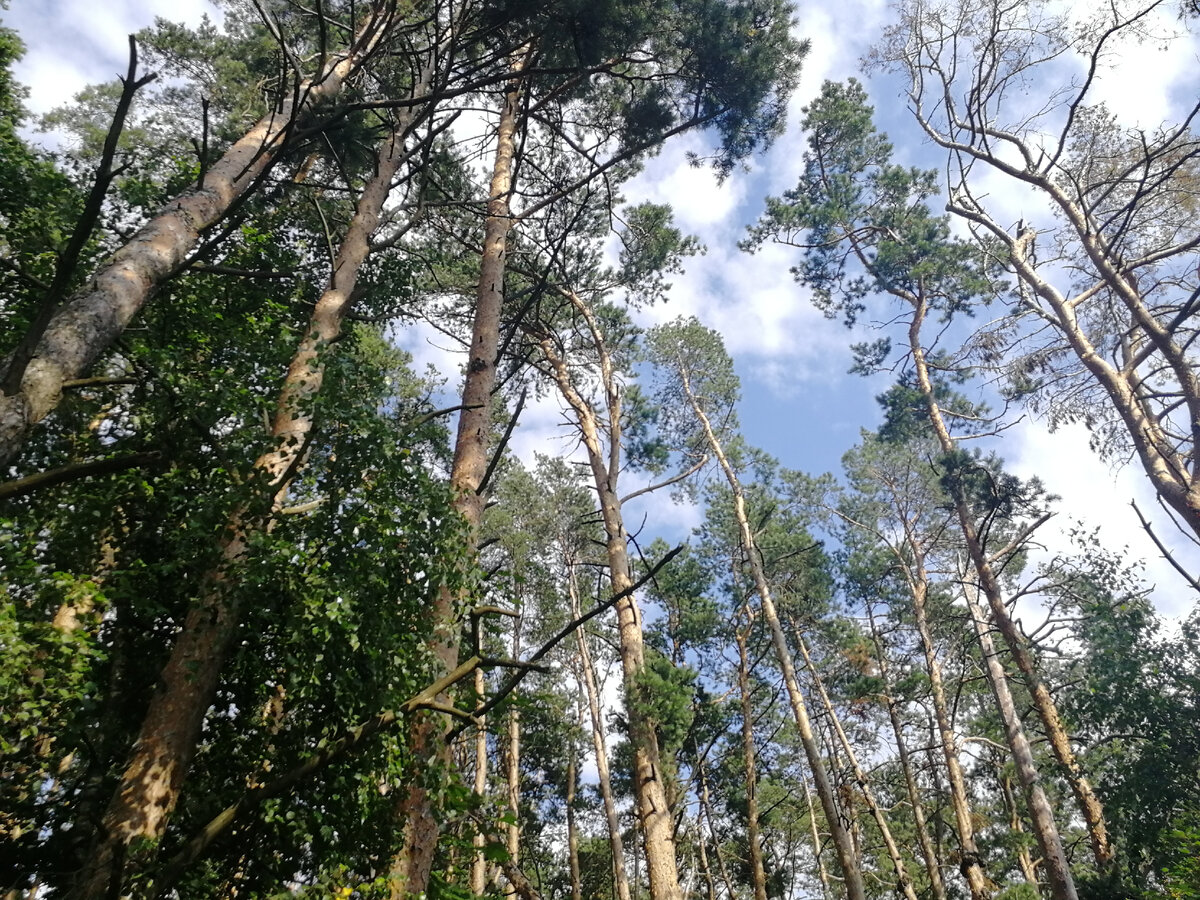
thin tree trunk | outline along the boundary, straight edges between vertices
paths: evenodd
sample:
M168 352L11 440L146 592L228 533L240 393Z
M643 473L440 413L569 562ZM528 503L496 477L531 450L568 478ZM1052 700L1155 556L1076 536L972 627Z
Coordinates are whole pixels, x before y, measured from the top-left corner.
M1059 900L1076 900L1075 886L1050 805L1046 800L1024 730L1012 709L1012 727L1006 726L1006 732L1021 745L1009 744L1014 760L1021 756L1018 766L1038 841L1049 877L1051 893ZM1006 639L1018 637L1001 594L1000 585L979 537L970 509L960 491L955 493L954 506L967 550L982 589L994 614L1008 623L1009 632L1002 631ZM929 413L929 419L944 452L954 452L955 445L938 406L920 338L920 328L924 321L925 308L923 300L913 306L912 322L908 326L908 344L917 373L917 382ZM1001 681L991 680L997 704L1012 703L1002 666L993 653L986 649L984 653L991 674L1000 674ZM1055 723L1069 755L1070 749L1056 711L1050 720L1045 718L1048 708L1037 707L1047 731L1051 731L1051 721ZM991 637L986 626L972 610L981 646L984 640L991 646ZM1079 798L1080 782L1069 775L1080 773L1077 765L1073 772L1068 767L1068 777ZM1080 803L1085 816L1095 807ZM1021 642L1017 641L1009 647L1015 649ZM1103 820L1098 826L1103 835ZM1049 691L1043 697L1049 702Z
M738 678L742 717L742 743L743 765L746 781L747 825L750 871L755 900L767 900L766 880L760 836L757 794L756 759L753 729L754 715L749 681L748 634L750 625L749 620L745 629L738 629L735 637L739 655Z
M961 765L958 755L956 738L952 727L946 699L940 664L936 655L927 615L928 578L925 568L924 553L906 522L906 540L913 553L915 575L910 585L913 602L914 615L930 681L931 691L940 745L950 785L950 794L959 838L960 854L959 870L967 882L973 900L989 900L993 888L982 867L982 859L975 840L973 821Z
M506 778L509 813L513 820L506 825L506 846L509 861L513 867L519 868L520 858L520 773L521 731L519 710L515 706L509 709L508 720L508 747L506 757ZM520 628L521 618L516 618L514 625L511 659L520 659ZM505 895L512 900L516 900L517 894L516 886L511 881Z
M893 696L887 659L871 608L868 604L867 610L880 673L886 693L884 701L896 743L900 765L914 819L914 823L930 883L930 889L935 900L947 900L939 860L929 833L921 796L915 778L908 748L896 703Z
M330 282L317 304L280 390L272 427L275 446L255 462L255 473L270 492L269 511L257 514L244 504L231 514L221 541L221 564L206 577L202 596L191 608L160 677L126 767L101 825L102 840L77 878L71 897L100 898L120 890L130 846L140 841L154 842L161 838L177 802L229 648L236 634L240 612L238 594L230 580L249 552L252 534L267 526L284 502L292 478L302 462L313 428L311 404L323 384L325 353L340 333L343 320L354 300L354 287L393 180L402 161L405 123L396 128L380 151L375 176L366 184L336 258Z
M450 478L455 509L467 522L467 550L474 552L485 499L481 491L489 460L492 391L495 386L508 237L511 225L510 207L521 82L519 76L528 63L528 54L520 54L511 64L512 77L506 87L497 130L497 142L490 185L471 342ZM390 894L393 900L425 892L430 877L439 831L428 786L420 777L403 790L397 813L403 824L401 846L391 863ZM432 648L441 670L452 671L458 662L457 612L462 599L443 584L431 611L434 628ZM415 759L428 761L434 769L449 767L448 747L442 739L443 721L437 714L425 713L414 717L409 733L409 744Z
M700 872L705 881L707 900L717 900L716 883L708 857L707 846L707 839L703 829L698 826L696 840Z
M1018 834L1024 834L1024 829L1012 787L1011 780L1002 772L998 772L997 776L1000 783L1006 807L1009 814L1009 826L1012 831ZM1037 889L1038 883L1035 866L1023 841L1022 841L1017 852L1018 865L1026 882Z
M571 900L582 900L582 881L579 854L579 840L575 809L578 775L578 743L572 738L568 753L566 796L566 808L568 856ZM578 726L582 730L584 726L584 713L581 699L578 705Z
M587 697L594 751L596 758L597 774L609 835L613 866L614 889L617 900L631 900L630 886L625 867L624 849L620 821L612 788L602 713L600 707L600 694L586 636L581 627L576 632L576 637L581 673ZM581 613L577 579L574 566L568 565L568 587L573 618L578 619Z
M735 517L739 525L742 543L784 680L792 710L844 877L848 900L865 900L866 894L852 841L842 821L841 811L817 744L783 630L780 622L747 516L744 497L740 482L720 443L698 399L693 393L688 372L680 360L679 367L684 391L703 429L710 448L718 460L732 491Z
M816 861L819 880L822 888L822 896L825 900L829 900L833 895L830 883L830 877L824 862L822 851L822 844L815 814L815 809L806 780L804 786L804 795L810 823L810 828L814 857Z
M487 789L488 763L487 750L487 731L486 722L481 716L476 731L474 753L474 774L473 793L481 800L485 797ZM470 877L470 890L476 896L482 896L486 890L487 861L484 852L487 837L478 829L472 840L474 852ZM476 668L474 675L474 689L477 697L483 698L486 686L482 668Z
M1052 808L1042 786L1029 743L1008 687L1007 678L996 651L985 614L978 601L978 588L964 581L964 593L977 635L986 668L1018 775L1023 787L1035 834L1045 866L1052 896L1059 900L1079 900L1054 818Z
M363 25L345 54L329 60L324 71L302 84L295 96L288 94L277 109L264 116L217 161L206 170L203 184L176 197L117 252L106 260L81 290L56 311L33 351L16 392L0 397L0 466L7 466L20 450L31 429L59 404L65 382L76 379L119 337L165 279L181 266L198 243L202 233L221 220L235 203L259 181L285 146L297 121L318 104L337 96L345 82L388 35L396 14L388 0L375 0Z
M698 778L700 786L700 793L699 797L702 815L708 824L708 830L713 840L714 854L718 863L718 867L726 893L725 900L734 900L737 895L725 861L711 808L711 802L708 784L706 768L702 760L698 760Z
M617 481L621 465L621 408L619 388L599 323L583 301L568 291L567 298L588 325L600 362L600 375L606 399L608 455L605 459L596 414L575 388L569 371L552 340L543 338L539 343L561 393L575 412L598 495L601 517L606 532L606 548L612 591L624 595L616 605L622 674L627 696L637 696L640 678L645 666L642 618L634 592ZM632 702L627 709L630 740L634 753L633 783L638 819L641 826L652 900L682 900L675 854L674 820L667 796L657 737L652 724Z
M840 719L826 691L821 678L812 662L803 637L793 621L796 641L835 735L847 756L852 772L870 812L879 830L898 880L899 891L909 900L918 900L911 879L885 816L871 789L868 775L859 762L856 754L841 724Z

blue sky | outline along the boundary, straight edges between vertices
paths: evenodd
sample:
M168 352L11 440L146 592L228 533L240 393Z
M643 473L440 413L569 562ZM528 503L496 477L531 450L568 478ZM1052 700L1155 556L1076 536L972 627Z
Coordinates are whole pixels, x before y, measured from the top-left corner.
M748 441L778 456L785 465L813 472L838 471L842 454L858 440L859 429L877 424L875 397L887 381L847 375L851 334L813 309L788 272L797 251L770 247L751 257L735 245L759 214L764 196L791 188L800 170L804 140L797 130L800 108L816 94L824 80L860 76L859 63L890 16L885 0L841 0L801 5L798 32L812 43L787 134L746 173L737 173L719 186L707 172L686 165L686 150L704 145L702 137L685 137L651 161L626 194L631 201L646 199L673 204L680 227L698 236L708 249L677 279L670 303L646 312L646 324L692 313L723 333L743 381L742 421ZM195 24L209 7L204 0L16 0L0 17L20 32L30 49L17 74L31 89L30 106L39 113L67 101L85 83L109 79L126 68L126 35L152 23L155 15ZM1103 526L1106 542L1147 560L1151 579L1160 585L1158 604L1170 614L1185 612L1192 602L1175 572L1161 562L1127 506L1133 496L1147 512L1157 508L1140 472L1132 466L1114 468L1091 455L1083 429L1069 428L1051 436L1040 423L1027 420L1009 431L998 448L1019 475L1038 475L1062 498L1061 513L1043 537L1050 546L1062 546L1073 517ZM1199 63L1194 42L1168 51L1154 43L1128 48L1099 87L1100 95L1126 120L1152 125L1170 116L1174 103L1196 96ZM886 77L865 81L876 106L879 126L889 132L901 161L937 167L941 160L907 115L902 84ZM524 456L553 444L563 418L553 399L530 412L513 444ZM652 526L677 534L695 515L656 502L646 507ZM436 361L450 375L457 367L415 331L408 342L420 360ZM1200 555L1179 543L1192 570L1200 572ZM1022 197L1006 198L1014 222L1022 213Z

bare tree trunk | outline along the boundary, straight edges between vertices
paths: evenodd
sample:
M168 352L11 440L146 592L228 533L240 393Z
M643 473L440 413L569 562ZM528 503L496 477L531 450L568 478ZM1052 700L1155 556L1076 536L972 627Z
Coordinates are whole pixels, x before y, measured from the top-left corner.
M957 744L947 705L940 664L937 658L928 621L927 610L928 577L925 568L924 554L906 522L906 539L913 553L915 577L910 585L913 601L914 616L922 646L929 678L939 741L950 785L950 794L959 838L960 854L959 869L967 883L973 900L989 900L993 887L982 868L982 859L975 840L973 822L964 778L957 750Z
M509 814L513 820L506 825L506 847L511 865L519 868L520 858L520 773L521 731L519 710L514 706L508 712L508 746L505 758L506 764L506 779ZM514 625L511 659L520 659L519 635L521 619L517 618ZM512 900L517 900L517 887L511 883L505 893Z
M804 782L804 795L810 823L810 828L814 857L816 861L819 880L822 888L822 894L823 900L829 900L833 895L830 883L830 877L826 868L822 852L822 843L816 819L815 812L807 782Z
M767 900L766 880L760 836L757 796L756 757L753 729L754 715L749 680L748 635L750 624L747 620L746 629L737 629L736 636L739 656L738 677L742 716L742 742L743 764L746 781L747 823L747 837L749 852L750 871L755 900Z
M964 580L964 592L980 645L986 668L1018 775L1023 787L1036 838L1045 864L1051 893L1057 900L1079 900L1076 891L1049 801L1045 794L1029 743L1008 687L1007 678L996 652L985 614L978 601L978 589Z
M581 628L576 631L576 637L581 673L587 697L594 751L597 765L597 774L609 835L613 866L614 887L617 900L630 900L630 886L625 867L624 849L620 821L612 788L602 713L600 707L600 695L585 631ZM578 619L581 614L577 577L574 566L568 565L568 587L573 618Z
M717 900L715 878L709 861L707 847L707 838L702 827L698 822L696 841L700 872L705 882L707 900Z
M568 753L566 796L566 813L568 842L568 857L571 900L583 900L582 891L582 881L579 854L579 840L575 809L578 774L578 749L576 741L572 738ZM581 700L578 706L578 724L581 730L584 726L584 713Z
M570 372L553 341L545 337L539 344L561 394L575 412L599 499L601 519L606 532L606 548L612 592L623 595L616 605L621 665L627 696L637 696L640 677L645 667L644 640L641 615L634 592L617 481L621 466L621 411L620 390L600 325L586 304L575 294L563 292L587 324L600 362L600 376L607 404L607 458L601 441L599 424L594 410L575 388ZM682 900L675 854L674 819L669 805L656 732L635 703L627 705L630 741L634 752L634 795L642 833L652 900Z
M487 791L488 762L487 749L487 729L486 722L481 716L476 731L474 753L474 778L473 793L482 800ZM470 879L470 890L476 896L482 896L486 890L487 861L484 852L487 837L478 829L472 840L474 851ZM482 668L477 668L474 673L474 689L477 697L483 698L486 686Z
M230 645L236 633L240 611L237 593L229 581L248 553L252 534L265 527L283 504L292 478L301 464L313 430L311 404L323 384L324 355L341 331L342 320L354 301L354 287L387 196L404 155L403 144L407 122L397 127L379 152L376 175L366 184L336 257L331 281L316 306L281 388L272 427L275 446L255 462L255 473L270 493L269 510L260 514L243 505L230 515L221 543L221 564L205 578L204 594L189 612L159 680L121 780L102 821L101 842L77 878L71 896L75 898L100 898L120 889L131 845L141 841L153 842L161 838L177 802Z
M498 361L500 320L503 301L507 240L511 225L510 207L520 92L520 75L529 60L523 53L511 63L512 78L506 87L497 130L497 142L489 191L472 335L450 479L456 511L466 520L468 549L474 552L485 500L481 492L489 460L491 405ZM439 831L427 785L418 780L404 788L398 807L398 817L403 821L401 847L391 862L390 895L395 900L427 890ZM431 613L434 624L433 651L440 667L445 672L453 671L458 662L457 607L462 600L443 584ZM442 738L443 722L436 714L423 713L413 717L408 740L415 759L429 760L434 770L449 766L448 748Z
M708 830L713 840L714 854L726 893L725 900L734 900L737 895L725 861L711 808L711 802L706 769L703 760L698 760L698 779L700 787L699 797L702 817L708 822Z
M796 640L811 678L820 698L831 726L848 759L853 774L868 808L879 830L898 880L898 890L909 900L918 900L911 879L885 816L874 796L867 773L860 764L856 754L841 724L840 719L824 687L823 682L813 664L802 635L793 621Z
M394 5L386 0L375 0L363 25L346 53L329 59L324 70L302 84L294 97L289 92L278 108L262 118L216 162L206 170L203 185L180 194L98 269L83 288L54 313L21 377L19 389L0 398L0 466L6 466L16 456L32 428L59 404L65 382L79 377L117 339L165 279L181 266L198 243L201 234L222 219L238 199L251 190L274 162L300 118L316 105L337 96L346 80L388 35L396 17Z
M914 823L930 883L930 889L935 900L946 900L945 888L941 874L940 862L932 842L927 825L921 796L915 778L908 748L896 703L891 694L892 689L886 654L869 604L867 610L880 673L887 694L883 697L896 743L899 760L910 805L913 811Z
M796 725L807 757L819 799L823 807L845 882L848 900L865 900L866 894L851 838L842 821L841 812L814 734L786 640L775 606L747 516L744 497L740 482L721 445L698 399L692 391L689 374L681 359L679 367L684 391L703 429L710 448L718 460L733 493L734 511L739 527L744 550L784 680Z
M1112 849L1108 839L1101 805L1078 766L1053 700L1037 673L1024 639L1008 614L998 580L978 534L972 514L965 499L957 491L953 499L960 526L972 564L995 621L1025 678L1057 759L1063 767L1087 824L1097 864L1104 869L1112 858ZM909 327L909 343L919 387L925 399L930 420L943 453L953 452L956 445L945 423L935 394L920 338L926 307L924 299L914 299L913 317ZM1063 858L1061 867L1047 856L1047 864L1052 886L1067 896L1074 895L1074 885Z

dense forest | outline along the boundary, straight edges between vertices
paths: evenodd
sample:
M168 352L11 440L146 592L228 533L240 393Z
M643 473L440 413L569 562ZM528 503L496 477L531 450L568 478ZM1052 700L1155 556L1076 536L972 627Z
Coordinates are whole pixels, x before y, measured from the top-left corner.
M509 898L513 900L1071 900L1200 899L1200 584L1179 544L1200 539L1200 103L1195 70L1175 117L1153 127L1128 123L1096 97L1095 84L1130 46L1200 42L1200 8L1180 0L894 0L858 78L827 82L788 120L806 56L806 7L781 0L220 0L198 28L160 19L129 39L127 71L41 121L70 139L46 147L14 70L25 49L16 30L0 28L0 841L4 898ZM782 460L744 438L742 386L724 335L697 318L660 312L704 248L665 204L641 201L630 187L669 144L725 185L743 177L781 140L796 146L798 180L760 205L736 253L788 261L796 292L845 329L856 372L880 385L878 418L845 447L841 472L808 471L803 445ZM1137 473L1161 508L1135 511L1175 580L1154 590L1137 556L1080 521L1067 543L1043 538L1050 517L1073 515L1041 481L1016 474L1005 460L1006 431L1022 418L1044 429L1083 424L1100 459ZM554 410L557 431L539 453L514 453L514 437L531 407ZM406 349L413 332L438 335L445 365L420 367ZM905 92L883 131L869 89L880 78ZM648 504L699 524L684 536L644 527ZM929 168L896 151L898 122Z

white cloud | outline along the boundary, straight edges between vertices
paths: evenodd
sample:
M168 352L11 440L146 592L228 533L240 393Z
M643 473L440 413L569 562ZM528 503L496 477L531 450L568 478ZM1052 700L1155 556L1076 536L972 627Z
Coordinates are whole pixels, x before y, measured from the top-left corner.
M1060 496L1059 514L1037 533L1050 552L1072 552L1069 534L1077 519L1089 527L1099 527L1104 547L1119 552L1125 549L1129 559L1145 561L1147 582L1155 586L1154 601L1164 616L1180 616L1195 606L1194 592L1163 558L1139 522L1129 502L1135 501L1158 535L1176 555L1177 561L1192 573L1200 574L1200 549L1183 537L1163 514L1146 479L1135 461L1123 466L1110 466L1099 459L1088 446L1088 433L1082 425L1067 425L1050 434L1043 422L1026 420L1007 432L1001 448L1015 475L1040 478L1050 491Z
M68 102L86 84L110 81L127 70L128 59L128 36L154 24L155 16L196 26L206 12L214 20L220 20L220 12L207 0L110 0L100 3L83 0L52 0L45 2L17 1L4 17L4 24L17 30L27 46L26 56L15 68L17 78L32 89L28 107L38 115Z

